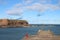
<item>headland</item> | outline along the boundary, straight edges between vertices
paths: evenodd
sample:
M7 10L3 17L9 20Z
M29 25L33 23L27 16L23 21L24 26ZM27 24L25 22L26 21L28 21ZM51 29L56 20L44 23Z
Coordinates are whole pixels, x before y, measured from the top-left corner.
M6 19L0 19L0 28L5 28L16 27L27 27L28 26L28 22L25 20L18 20L12 19L14 20Z

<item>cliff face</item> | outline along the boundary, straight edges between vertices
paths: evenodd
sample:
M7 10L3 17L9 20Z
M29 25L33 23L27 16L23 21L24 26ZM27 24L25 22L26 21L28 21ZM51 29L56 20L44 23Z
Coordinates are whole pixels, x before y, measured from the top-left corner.
M11 20L5 19L1 19L0 22L0 27L23 27L21 26L25 27L23 26L28 26L28 22L25 20Z
M3 21L1 18L0 23L0 27L5 27L9 24L8 23L7 19L3 19Z

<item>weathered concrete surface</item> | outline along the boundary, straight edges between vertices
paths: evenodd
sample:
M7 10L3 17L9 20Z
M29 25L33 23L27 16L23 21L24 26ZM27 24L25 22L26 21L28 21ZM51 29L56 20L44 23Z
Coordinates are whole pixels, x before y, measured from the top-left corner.
M30 36L26 38L26 36L21 40L60 40L60 36L57 36L53 35L53 34L50 30L46 31L42 30L41 31L36 34L38 35L30 35Z

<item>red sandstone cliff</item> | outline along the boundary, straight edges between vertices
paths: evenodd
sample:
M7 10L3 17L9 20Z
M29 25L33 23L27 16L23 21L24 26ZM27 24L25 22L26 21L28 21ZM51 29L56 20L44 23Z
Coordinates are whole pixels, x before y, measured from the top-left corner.
M5 19L1 19L0 22L0 27L23 27L21 26L25 27L23 26L28 26L28 22L25 20L11 20Z

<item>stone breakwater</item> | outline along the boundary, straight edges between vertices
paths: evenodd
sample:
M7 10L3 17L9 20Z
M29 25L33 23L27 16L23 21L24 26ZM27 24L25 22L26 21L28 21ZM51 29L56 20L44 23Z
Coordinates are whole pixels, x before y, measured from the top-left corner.
M49 30L47 31L41 30L39 30L36 35L30 35L26 36L21 40L60 40L60 36L56 36L53 34L54 33Z

